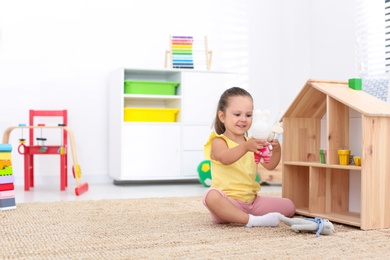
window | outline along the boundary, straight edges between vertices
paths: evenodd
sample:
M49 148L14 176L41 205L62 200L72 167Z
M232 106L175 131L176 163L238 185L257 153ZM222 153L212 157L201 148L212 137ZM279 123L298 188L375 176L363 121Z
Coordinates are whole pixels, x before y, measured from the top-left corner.
M389 72L390 70L390 0L386 0L385 3L385 52L386 68L386 72Z
M390 61L385 58L386 51L385 30L385 10L385 6L390 4L390 0L379 1L365 0L357 0L356 21L356 30L357 36L356 40L357 62L357 72L361 77L372 76L380 76L386 74L386 61Z
M388 86L389 78L388 74L390 70L390 0L357 0L356 19L356 65L357 75L363 79L363 91L385 101L388 100Z

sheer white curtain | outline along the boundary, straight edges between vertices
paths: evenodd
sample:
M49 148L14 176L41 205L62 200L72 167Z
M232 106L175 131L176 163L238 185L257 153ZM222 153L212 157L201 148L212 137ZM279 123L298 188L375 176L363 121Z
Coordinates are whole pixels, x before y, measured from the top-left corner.
M357 50L356 59L357 59L356 64L357 75L363 79L363 90L370 94L375 96L380 99L385 100L390 100L388 97L388 89L390 62L390 0L356 0L357 5L356 16L356 52Z
M385 52L386 54L385 45L386 47L385 38L385 0L357 0L356 21L357 43L357 71L360 76L376 76L385 74Z

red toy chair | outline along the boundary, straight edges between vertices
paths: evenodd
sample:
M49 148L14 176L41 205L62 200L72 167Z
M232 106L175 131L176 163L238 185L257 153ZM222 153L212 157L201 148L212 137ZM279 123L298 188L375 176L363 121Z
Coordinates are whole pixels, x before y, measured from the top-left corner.
M30 127L29 132L29 146L25 146L24 155L24 171L25 191L29 191L30 187L34 187L34 154L45 155L49 154L53 155L56 154L60 156L60 189L65 190L68 185L67 180L67 169L68 163L67 156L67 132L61 128L63 144L59 145L44 146L46 151L42 152L42 146L34 145L34 129ZM61 126L67 126L67 110L29 110L29 125L32 126L34 125L34 117L61 117L63 118ZM63 152L59 153L60 148Z

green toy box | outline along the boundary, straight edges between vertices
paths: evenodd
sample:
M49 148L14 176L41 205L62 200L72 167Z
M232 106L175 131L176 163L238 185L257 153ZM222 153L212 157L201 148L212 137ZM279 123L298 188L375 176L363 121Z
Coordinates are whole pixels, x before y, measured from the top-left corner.
M125 80L124 83L124 93L127 94L137 94L160 95L175 95L176 93L176 89L180 82L153 81L133 80Z

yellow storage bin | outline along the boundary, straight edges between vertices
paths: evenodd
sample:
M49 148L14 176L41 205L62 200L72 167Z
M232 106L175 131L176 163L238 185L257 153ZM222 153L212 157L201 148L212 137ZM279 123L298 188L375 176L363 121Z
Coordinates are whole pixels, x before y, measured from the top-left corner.
M124 121L127 122L176 122L176 116L179 111L179 109L175 108L124 108Z

